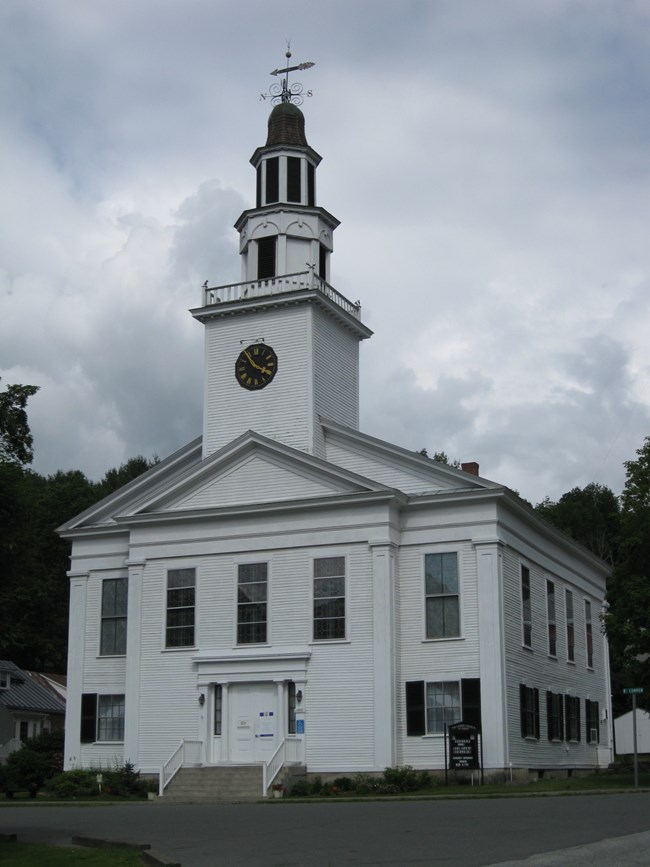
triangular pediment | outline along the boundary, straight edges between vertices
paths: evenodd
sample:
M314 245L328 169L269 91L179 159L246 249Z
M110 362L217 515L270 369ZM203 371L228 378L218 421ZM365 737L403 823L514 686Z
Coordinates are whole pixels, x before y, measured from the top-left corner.
M245 505L253 507L261 504L303 501L344 495L369 493L386 490L383 485L257 434L250 431L204 460L183 478L175 480L166 491L158 492L149 502L141 502L135 514L223 509Z
M401 491L411 496L441 492L466 491L502 487L488 480L452 467L326 419L320 419L325 433L326 452L327 460L345 469L373 479L378 483Z

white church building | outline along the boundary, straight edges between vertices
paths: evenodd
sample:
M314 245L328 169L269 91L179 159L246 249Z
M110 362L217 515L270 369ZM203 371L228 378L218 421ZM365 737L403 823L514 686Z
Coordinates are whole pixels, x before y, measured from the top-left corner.
M204 411L202 435L114 494L63 525L59 532L72 542L65 768L129 761L142 773L170 777L179 766L255 765L263 770L263 791L285 766L296 765L318 774L351 774L407 764L423 769L445 768L445 726L462 720L480 727L485 771L595 769L611 760L611 719L607 645L599 624L608 569L600 560L550 526L510 489L480 476L475 462L456 469L359 431L359 343L371 336L358 304L345 299L329 282L336 219L316 202L318 153L306 142L303 113L292 102L281 102L270 113L267 142L251 156L257 179L257 203L239 217L241 283L203 288L199 306L190 312L205 332Z

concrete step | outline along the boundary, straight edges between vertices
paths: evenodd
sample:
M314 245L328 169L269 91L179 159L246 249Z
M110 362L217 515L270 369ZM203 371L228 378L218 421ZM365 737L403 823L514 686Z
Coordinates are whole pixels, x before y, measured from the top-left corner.
M181 768L166 788L163 797L168 801L191 803L232 802L259 800L262 796L262 765L238 765L236 766L206 766Z

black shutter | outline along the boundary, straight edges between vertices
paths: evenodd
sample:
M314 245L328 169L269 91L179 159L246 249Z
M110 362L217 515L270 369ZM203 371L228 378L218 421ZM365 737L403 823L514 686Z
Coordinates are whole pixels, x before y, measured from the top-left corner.
M308 163L308 192L307 203L310 207L315 205L315 170L314 166L310 163Z
M576 704L577 732L577 741L580 742L581 738L581 733L580 698L577 696L575 700Z
M534 735L538 740L540 736L540 718L539 695L539 691L536 687L534 690L535 710L535 730Z
M273 157L266 160L266 204L277 202L279 199L279 157Z
M277 238L273 236L258 239L257 244L258 264L257 275L258 279L266 279L276 276L276 250Z
M82 694L81 701L81 716L80 739L81 743L90 743L95 742L96 738L97 716L97 694Z
M553 694L548 690L546 694L547 704L547 728L548 740L552 742L554 733L553 730Z
M558 712L559 716L558 731L558 736L560 740L565 739L565 722L564 703L562 699L562 695L560 693L558 696Z
M327 250L322 243L319 246L319 275L323 280L327 279L326 265L327 259Z
M593 722L592 726L596 731L596 743L599 743L600 720L599 717L599 706L598 702L592 702L592 718Z
M563 739L568 742L569 738L569 713L570 711L568 703L569 697L566 695L564 695L561 702L563 710L563 732L564 734Z
M256 171L256 207L261 207L262 203L262 167L263 166L259 165Z
M287 157L287 201L301 203L301 160L297 157Z
M527 735L526 706L526 687L524 684L520 684L519 690L520 694L520 718L521 736L524 737Z
M407 736L420 736L424 735L426 730L425 721L424 681L419 681L415 682L406 682L406 700Z
M462 719L465 724L469 724L475 726L480 732L481 728L481 709L480 678L469 678L461 680L462 696Z

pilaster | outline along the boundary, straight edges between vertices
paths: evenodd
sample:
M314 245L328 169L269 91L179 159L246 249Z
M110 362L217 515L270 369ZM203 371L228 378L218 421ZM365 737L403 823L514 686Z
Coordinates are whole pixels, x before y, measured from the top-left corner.
M395 765L395 644L394 611L395 545L389 543L372 545L373 602L374 716L374 763L377 770Z
M67 572L70 579L70 591L69 614L70 622L76 625L78 639L69 643L68 654L68 688L66 702L66 715L64 761L64 769L69 770L79 766L81 762L80 749L81 701L84 678L86 622L86 601L89 573Z
M139 741L140 691L141 649L141 614L144 562L128 561L128 568L127 648L126 661L124 754L125 761L133 763L137 768L139 764Z

